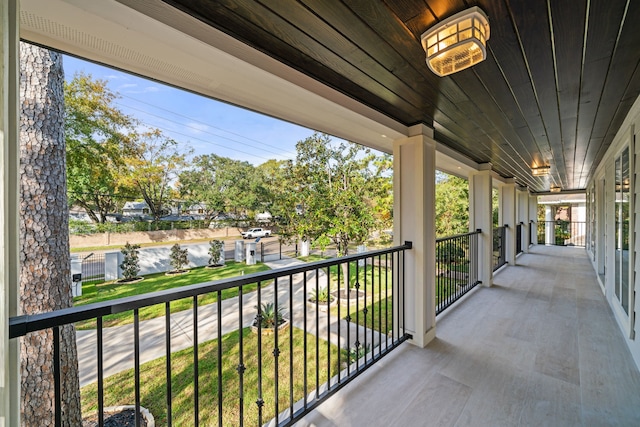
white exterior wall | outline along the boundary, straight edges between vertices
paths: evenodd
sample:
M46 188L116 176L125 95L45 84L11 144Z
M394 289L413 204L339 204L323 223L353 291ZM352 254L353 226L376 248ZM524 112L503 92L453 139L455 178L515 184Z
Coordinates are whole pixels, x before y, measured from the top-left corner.
M637 366L640 368L640 353L639 326L636 317L640 310L640 298L634 298L640 287L640 261L635 249L640 245L640 235L635 230L636 219L640 213L640 203L637 203L640 186L640 169L634 160L640 153L637 141L640 128L640 98L638 98L628 114L601 162L598 166L592 180L587 185L587 189L595 182L596 196L596 210L597 220L595 250L596 256L592 258L594 267L599 276L603 292L611 308ZM625 313L615 293L615 199L615 161L623 149L628 146L630 150L630 194L629 252L629 315Z

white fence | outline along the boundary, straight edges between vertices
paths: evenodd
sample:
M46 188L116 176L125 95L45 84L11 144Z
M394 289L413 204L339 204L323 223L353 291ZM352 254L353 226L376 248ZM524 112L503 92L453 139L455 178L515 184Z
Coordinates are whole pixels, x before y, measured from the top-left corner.
M139 264L140 270L139 275L146 275L156 273L171 271L170 259L171 247L166 247L157 247L143 248L139 249ZM182 249L188 249L189 268L208 265L209 257L208 251L210 246L208 242L198 244L187 244L181 245ZM119 266L123 261L124 255L119 251L115 251L105 253L105 281L116 280L122 278L122 271ZM224 246L222 250L224 260Z

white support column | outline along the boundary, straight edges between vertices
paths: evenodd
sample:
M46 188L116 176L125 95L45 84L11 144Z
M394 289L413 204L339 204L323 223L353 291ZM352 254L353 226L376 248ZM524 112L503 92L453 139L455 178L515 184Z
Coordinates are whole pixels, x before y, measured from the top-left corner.
M506 262L511 265L515 265L516 255L516 186L514 178L508 178L505 182L499 189L499 201L500 213L499 217L501 225L506 225L507 227L505 231L505 246Z
M533 221L531 238L532 238L531 244L536 245L538 244L537 238L538 224L538 217L537 213L538 205L538 200L537 196L529 194L529 218L530 222Z
M554 210L552 205L545 205L545 244L549 245L553 245L555 243L554 224L555 219L554 216Z
M528 253L529 249L530 242L529 235L529 193L526 188L522 188L519 194L521 210L520 208L520 221L522 225L522 247L523 253Z
M492 196L492 186L491 163L481 164L479 170L475 172L471 172L469 176L469 194L470 202L469 204L470 232L478 229L482 230L478 240L478 269L479 279L485 287L489 287L492 285L493 265L492 257L493 251Z
M2 61L0 68L0 168L2 175L2 183L0 187L0 224L2 231L0 235L0 409L0 426L18 426L20 421L19 356L18 340L8 340L8 328L9 318L18 314L18 275L19 255L18 212L19 198L18 187L19 131L18 122L19 116L18 101L19 93L18 64L19 22L18 0L0 0L0 54Z
M399 245L411 240L413 248L406 252L404 275L405 285L405 330L413 335L412 344L424 348L435 336L435 181L435 142L433 138L433 130L423 125L417 125L410 128L409 137L394 141L394 244Z

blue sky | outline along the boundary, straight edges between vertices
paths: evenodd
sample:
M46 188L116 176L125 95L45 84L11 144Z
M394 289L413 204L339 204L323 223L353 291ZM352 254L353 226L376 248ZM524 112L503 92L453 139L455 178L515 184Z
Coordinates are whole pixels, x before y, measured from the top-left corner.
M239 160L245 160L257 166L269 159L293 159L295 155L295 143L313 134L312 130L213 100L152 81L65 55L63 61L66 80L70 80L76 72L83 72L90 75L94 78L108 81L109 88L121 96L115 103L121 111L137 118L149 127L158 128L166 135L193 148L194 155L211 153Z

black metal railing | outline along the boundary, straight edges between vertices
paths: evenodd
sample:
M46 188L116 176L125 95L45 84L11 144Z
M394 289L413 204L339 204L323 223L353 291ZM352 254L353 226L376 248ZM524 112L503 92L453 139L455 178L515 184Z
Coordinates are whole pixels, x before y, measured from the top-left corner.
M61 424L61 372L67 368L59 365L60 330L70 324L83 325L84 330L77 333L78 353L86 353L79 361L83 406L97 413L99 427L104 425L102 409L110 405L135 404L135 426L141 426L141 406L147 408L162 425L262 425L270 420L279 426L291 425L410 337L405 331L404 288L405 252L413 246L408 242L401 246L178 288L34 315L10 317L10 340L33 332L53 330L56 426ZM171 303L182 299L190 300L191 310L171 313ZM457 239L468 260L473 236ZM164 318L140 319L155 306ZM124 326L110 326L114 316L125 312ZM213 295L216 301L203 304L200 300ZM184 335L188 337L182 347L179 339Z
M478 237L481 231L478 231L442 238L436 240L436 314L439 314L473 288L480 283L478 272Z
M501 267L506 264L506 230L507 226L495 227L493 231L493 271L495 271Z
M260 261L263 262L277 260L282 260L283 252L283 243L279 238L278 240L262 241L260 243Z
M524 224L520 223L516 225L516 254L519 254L523 252L522 241L522 231L523 225Z
M555 221L539 221L537 230L538 244L585 247L586 235L586 222L579 222L571 221L557 220Z
M83 283L84 282L92 281L90 282L100 283L105 281L105 257L104 253L92 253L82 258L81 269Z

